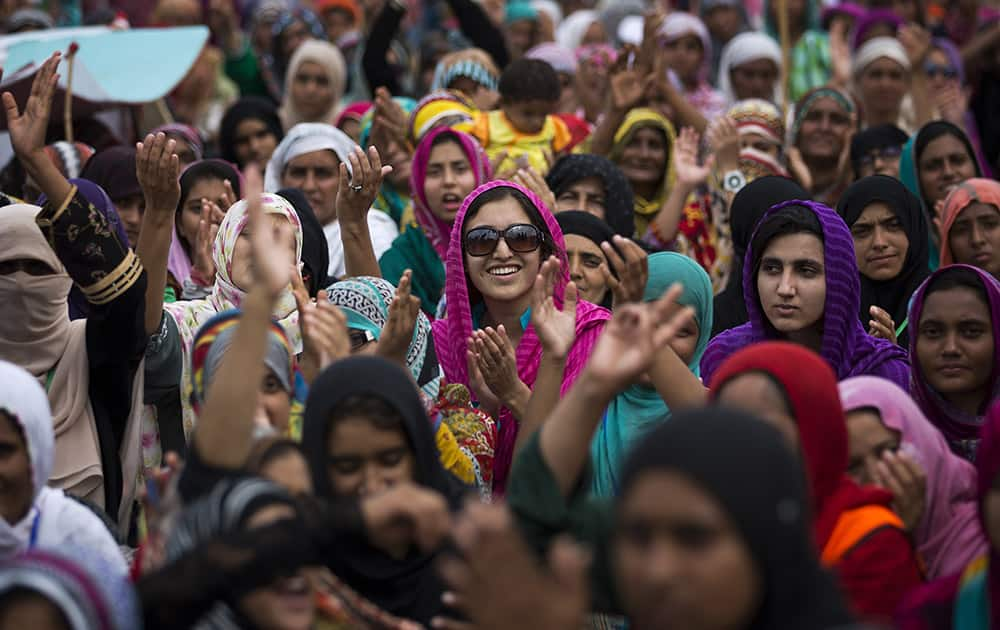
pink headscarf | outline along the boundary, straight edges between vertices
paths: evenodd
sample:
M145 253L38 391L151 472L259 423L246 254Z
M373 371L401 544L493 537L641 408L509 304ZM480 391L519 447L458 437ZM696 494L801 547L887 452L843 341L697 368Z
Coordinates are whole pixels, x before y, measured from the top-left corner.
M877 411L886 427L901 434L902 443L911 445L927 477L926 504L921 521L914 533L919 552L926 564L928 578L933 579L959 572L974 559L986 552L988 545L980 525L977 502L977 473L973 465L951 452L942 434L931 424L906 392L890 381L873 376L860 376L841 381L839 390L845 412L871 407Z
M453 383L469 384L466 359L467 341L473 330L472 305L469 298L468 281L464 265L463 228L467 212L476 199L488 191L500 187L512 188L525 195L532 203L544 222L556 256L562 262L554 293L556 305L561 308L564 291L569 281L568 265L563 234L553 214L535 194L516 184L506 181L495 181L480 186L465 199L455 219L451 234L451 243L445 260L447 317L433 322L432 328L436 352L446 380ZM610 311L581 299L577 308L576 340L568 355L561 391L564 395L581 372L599 335L610 316ZM503 493L512 459L518 424L509 409L501 408L498 419L499 433L494 462L494 495ZM530 388L535 382L542 353L541 344L533 328L529 323L516 350L518 373L522 381Z
M343 123L349 120L360 122L364 115L373 107L373 103L369 101L359 101L352 104L343 109L337 117L334 126L339 129Z
M433 129L423 137L415 150L412 160L410 186L413 201L415 218L443 262L446 258L453 224L436 216L428 207L424 186L429 159L435 142L441 135L448 134L457 142L467 159L475 177L475 186L479 187L491 178L491 167L488 157L478 141L468 134L446 127L438 127Z

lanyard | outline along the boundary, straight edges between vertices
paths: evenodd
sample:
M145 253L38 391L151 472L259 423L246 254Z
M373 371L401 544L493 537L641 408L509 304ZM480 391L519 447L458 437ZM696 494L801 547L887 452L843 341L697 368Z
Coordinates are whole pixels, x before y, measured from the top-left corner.
M35 547L37 541L40 519L40 511L38 511L34 519L31 530L29 539L28 548L31 549Z

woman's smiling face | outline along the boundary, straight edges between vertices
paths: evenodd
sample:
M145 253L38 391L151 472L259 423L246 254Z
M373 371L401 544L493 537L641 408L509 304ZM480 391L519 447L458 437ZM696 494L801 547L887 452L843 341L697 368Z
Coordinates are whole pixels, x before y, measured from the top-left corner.
M541 247L529 252L514 252L505 239L501 238L493 252L484 256L472 256L465 252L464 257L466 273L473 286L487 299L502 302L517 301L529 294L541 264ZM466 220L463 230L463 237L475 228L489 227L502 231L515 224L532 224L531 219L517 199L511 195L497 200L484 203L475 216Z

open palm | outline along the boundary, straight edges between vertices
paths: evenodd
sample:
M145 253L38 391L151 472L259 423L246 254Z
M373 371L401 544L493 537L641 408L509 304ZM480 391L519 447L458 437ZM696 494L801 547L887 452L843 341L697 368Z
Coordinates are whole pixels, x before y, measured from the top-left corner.
M677 178L680 183L695 186L704 182L710 174L714 161L711 155L702 166L698 164L698 155L700 138L698 133L690 127L684 127L677 140L675 152L675 169Z
M19 111L17 104L12 94L5 92L2 97L7 116L8 128L14 150L19 155L26 156L43 149L51 112L52 101L58 79L57 69L61 58L60 53L56 52L45 61L33 80L31 91L23 112Z
M546 354L560 358L565 358L574 342L576 335L576 316L578 300L578 292L574 283L570 283L566 288L562 310L555 305L554 294L556 276L559 269L559 262L555 257L551 257L543 264L532 290L531 322Z

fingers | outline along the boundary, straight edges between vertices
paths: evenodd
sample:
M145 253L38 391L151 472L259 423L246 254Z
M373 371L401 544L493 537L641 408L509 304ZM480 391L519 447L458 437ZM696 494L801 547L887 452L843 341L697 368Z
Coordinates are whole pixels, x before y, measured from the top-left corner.
M7 118L8 121L15 120L20 117L19 110L16 101L10 92L3 92L2 97L3 103Z
M223 197L225 201L225 208L222 209L223 212L228 211L229 208L238 198L234 191L232 184L227 178L224 182L224 192Z
M575 283L571 281L565 288L563 304L563 312L568 313L572 313L575 317L577 310L579 299L579 292Z

